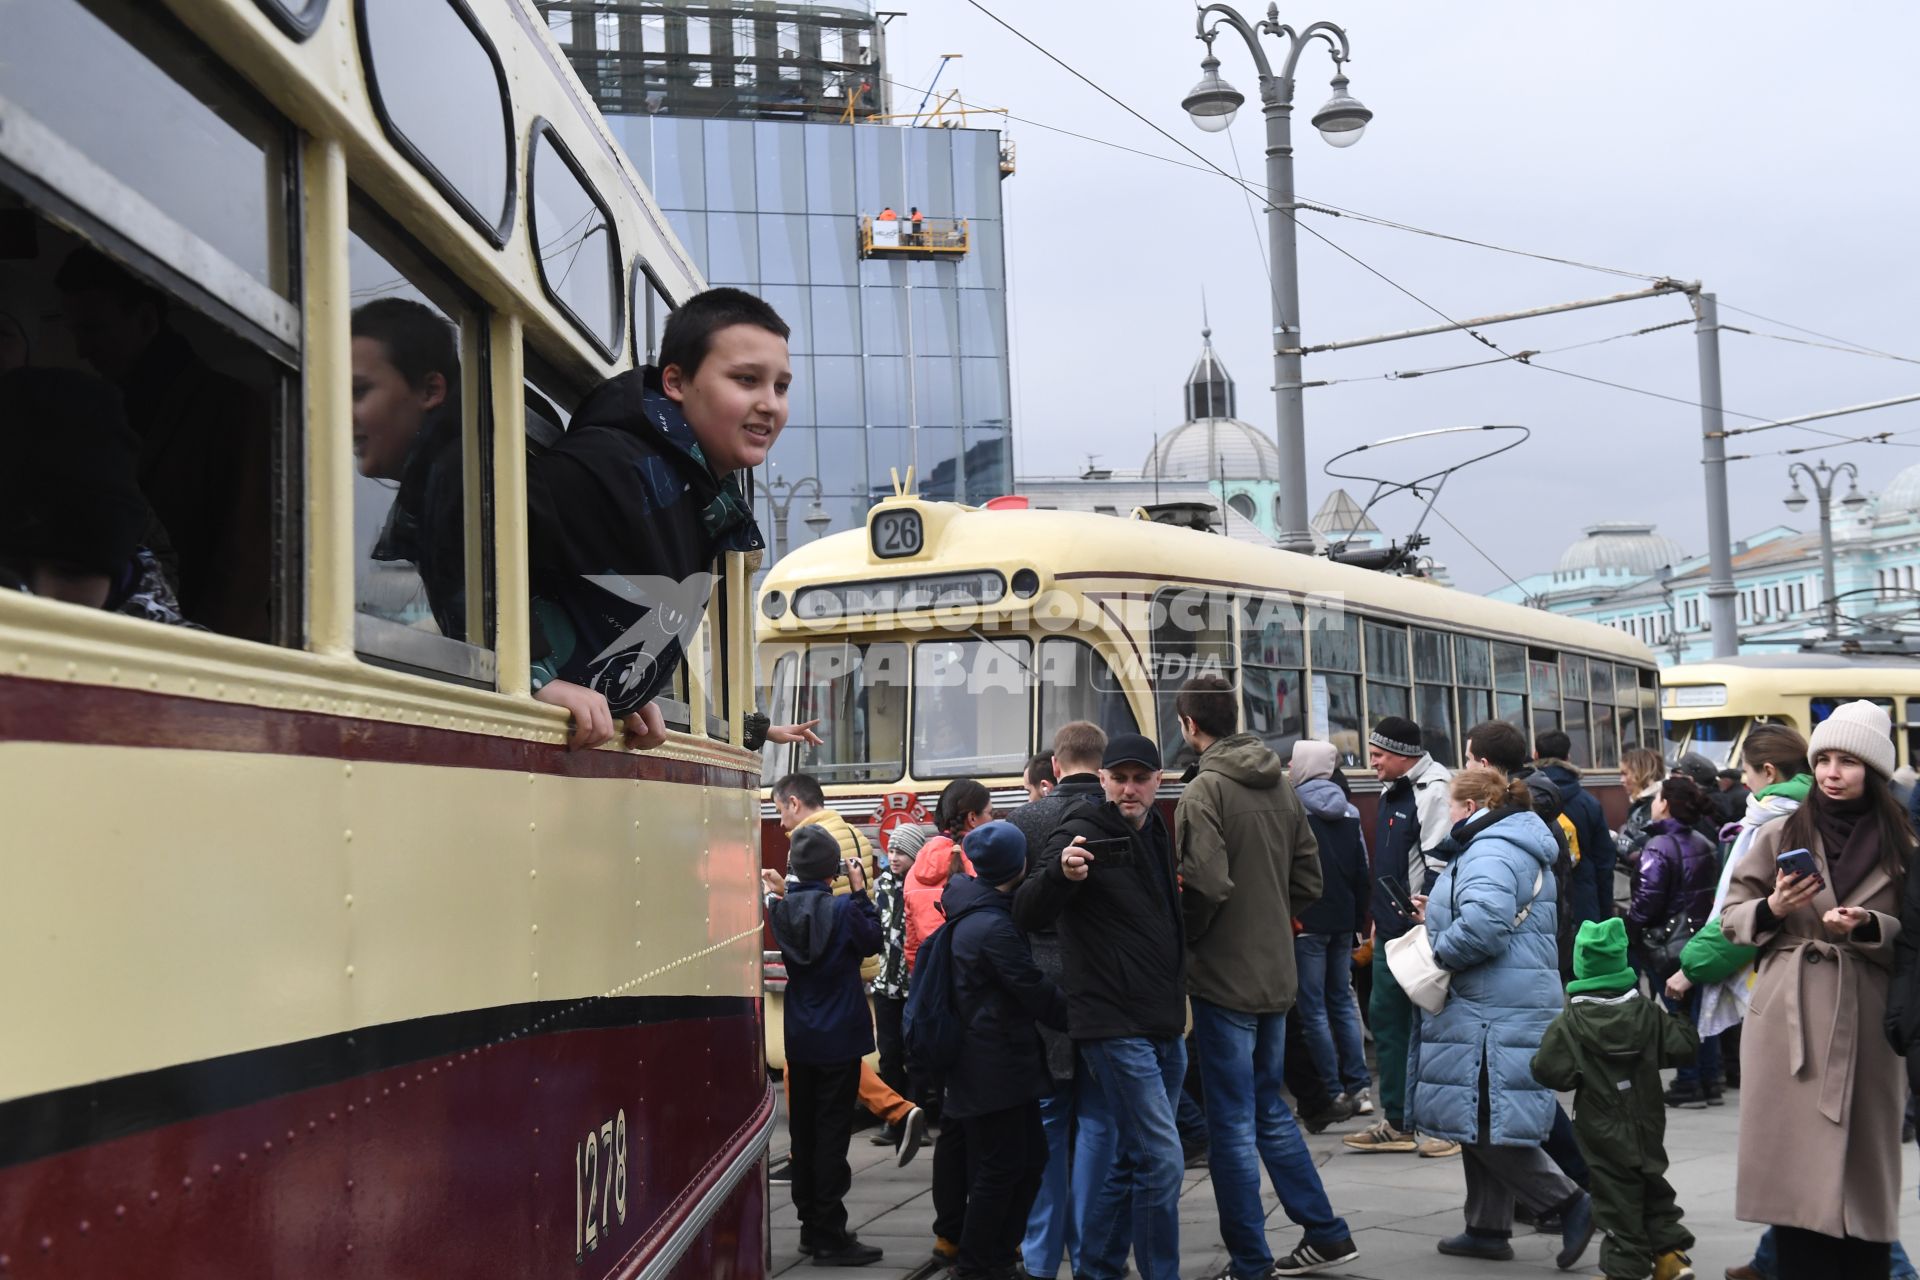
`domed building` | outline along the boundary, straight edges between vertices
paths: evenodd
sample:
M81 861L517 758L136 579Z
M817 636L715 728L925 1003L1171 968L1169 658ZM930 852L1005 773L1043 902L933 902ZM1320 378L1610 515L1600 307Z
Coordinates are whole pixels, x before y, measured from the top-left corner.
M1022 478L1015 487L1034 507L1092 511L1125 516L1137 509L1183 504L1212 507L1211 527L1239 540L1278 546L1280 453L1270 433L1237 417L1237 387L1211 343L1211 328L1202 328L1202 348L1182 387L1183 422L1157 437L1137 472L1112 471L1091 464L1078 478ZM1312 522L1317 549L1344 539L1357 548L1384 545L1384 537L1344 490L1335 489Z
M1591 525L1561 555L1554 568L1495 591L1493 596L1617 627L1653 646L1665 663L1703 661L1711 656L1708 559L1702 554L1691 555L1649 523L1621 521ZM1898 472L1878 495L1846 507L1837 493L1831 512L1835 557L1835 593L1843 637L1878 631L1920 634L1920 463ZM1817 515L1808 531L1777 525L1734 543L1732 561L1736 619L1743 652L1778 653L1796 643L1825 637L1827 588L1822 569Z

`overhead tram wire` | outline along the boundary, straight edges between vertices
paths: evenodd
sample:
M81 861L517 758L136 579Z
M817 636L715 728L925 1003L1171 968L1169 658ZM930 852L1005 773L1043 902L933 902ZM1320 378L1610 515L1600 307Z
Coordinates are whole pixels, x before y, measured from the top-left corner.
M1721 300L1718 305L1722 308L1775 325L1846 346L1862 352L1897 359L1907 359L1897 355L1808 328L1766 316Z
M1460 331L1510 362L1577 380L1694 408L1708 408L1702 402L1683 397L1543 364L1531 360L1521 361L1483 333L1465 326L1431 302L1379 270L1309 224L1295 217L1294 225ZM1220 166L990 10L979 0L966 0L971 7L1164 138L1197 159L1207 168L1228 181L1238 181ZM1722 406L1721 412L1758 422L1771 422L1769 418ZM1839 439L1846 438L1836 433L1796 424L1796 428ZM1769 323L1783 323L1765 317Z

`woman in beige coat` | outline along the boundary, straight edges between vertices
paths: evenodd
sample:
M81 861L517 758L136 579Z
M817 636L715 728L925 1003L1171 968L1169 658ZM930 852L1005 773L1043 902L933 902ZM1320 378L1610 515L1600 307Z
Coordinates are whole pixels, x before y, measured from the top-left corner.
M1895 762L1888 714L1864 700L1840 707L1814 731L1808 750L1816 781L1806 804L1787 818L1762 829L1734 870L1722 918L1728 939L1759 948L1755 986L1741 1042L1742 1090L1736 1213L1740 1219L1777 1227L1780 1280L1887 1276L1890 1244L1896 1237L1905 1083L1903 1066L1882 1031L1912 833L1886 782ZM1812 851L1818 874L1812 878L1776 873L1777 854L1802 848Z

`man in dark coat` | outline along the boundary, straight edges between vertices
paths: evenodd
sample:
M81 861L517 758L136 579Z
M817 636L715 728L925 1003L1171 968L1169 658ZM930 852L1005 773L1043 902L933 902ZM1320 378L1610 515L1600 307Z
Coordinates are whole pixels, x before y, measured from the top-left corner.
M1067 1034L1042 1026L1041 1031L1052 1090L1040 1099L1040 1114L1048 1145L1048 1163L1032 1208L1021 1252L1026 1271L1035 1277L1056 1275L1064 1255L1074 1272L1079 1274L1079 1227L1088 1206L1116 1157L1113 1119L1098 1088L1079 1087L1073 1041ZM1028 876L1037 875L1050 838L1068 813L1081 804L1097 806L1105 799L1098 771L1108 738L1100 726L1084 720L1063 724L1054 736L1051 764L1056 781L1047 796L1016 808L1006 817L1026 838ZM1028 938L1035 964L1053 983L1064 981L1064 956L1058 930L1048 927L1032 931Z
M1062 944L1070 1031L1085 1064L1115 1112L1121 1147L1133 1173L1107 1177L1081 1224L1081 1273L1091 1280L1119 1280L1125 1265L1127 1200L1131 1192L1134 1254L1142 1280L1171 1280L1178 1275L1178 1199L1185 1165L1174 1110L1186 1067L1184 967L1186 955L1171 842L1153 803L1162 778L1159 747L1141 734L1123 734L1110 739L1102 759L1103 804L1077 803L1050 838L1038 872L1015 894L1014 920L1029 932L1057 924Z
M1581 861L1574 867L1569 886L1568 913L1577 924L1612 916L1612 891L1616 850L1599 801L1583 788L1580 770L1567 759L1572 747L1568 735L1558 729L1535 735L1536 769L1560 789L1564 812L1575 826Z
M696 296L674 311L663 336L658 368L634 369L605 381L584 400L562 440L528 461L528 571L534 606L535 696L574 714L574 747L591 746L612 736L615 722L624 723L634 746L649 747L665 740L664 722L652 699L668 689L704 612L723 552L757 550L764 544L737 475L763 463L788 417L788 327L764 301L737 289L719 288Z
M797 829L789 849L789 870L796 882L790 890L777 871L763 870L767 918L785 963L788 983L783 1007L791 1146L791 1193L801 1224L801 1248L822 1265L860 1266L881 1259L882 1250L863 1244L848 1230L844 1197L852 1184L848 1154L862 1058L874 1049L873 1026L860 973L861 960L880 951L882 937L878 915L866 893L865 873L856 861L845 865L851 892L836 897L831 882L842 870L839 847L830 834L816 826Z
M1680 1274L1695 1239L1683 1226L1675 1194L1665 1175L1669 1163L1664 1148L1665 1109L1660 1072L1664 1068L1693 1062L1699 1039L1683 1014L1662 1012L1636 990L1637 977L1627 963L1627 933L1620 919L1583 923L1576 940L1576 980L1569 984L1567 1009L1548 1027L1531 1064L1534 1078L1550 1088L1576 1092L1574 1131L1592 1172L1591 1192L1595 1224L1607 1234L1600 1253L1604 1276L1624 1280Z
M962 1125L967 1159L967 1200L955 1271L956 1277L1004 1277L1012 1273L1048 1155L1038 1102L1050 1086L1037 1021L1063 1030L1067 1024L1065 996L1034 964L1026 940L1011 918L1012 894L1026 874L1026 839L1010 822L996 820L968 832L963 844L976 877L952 876L942 896L947 929L951 930L953 997L965 1034L960 1055L946 1074L943 1122Z

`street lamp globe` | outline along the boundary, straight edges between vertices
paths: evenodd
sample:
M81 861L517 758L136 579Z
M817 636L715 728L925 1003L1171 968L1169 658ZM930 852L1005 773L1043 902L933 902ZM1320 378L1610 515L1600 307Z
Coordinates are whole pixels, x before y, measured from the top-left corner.
M1327 143L1337 148L1349 147L1361 139L1373 113L1347 91L1349 80L1344 74L1336 74L1332 81L1333 95L1312 117L1312 122Z
M1783 501L1783 505L1787 507L1790 511L1797 512L1805 508L1808 500L1795 481L1789 495Z
M1868 500L1857 488L1856 484L1850 481L1849 491L1842 500L1842 506L1852 509L1856 509L1866 504Z
M803 521L816 539L825 533L832 521L831 517L817 499L810 504L809 510Z
M1245 97L1219 75L1219 61L1210 53L1202 61L1203 77L1181 102L1196 126L1206 132L1219 132L1230 126Z

